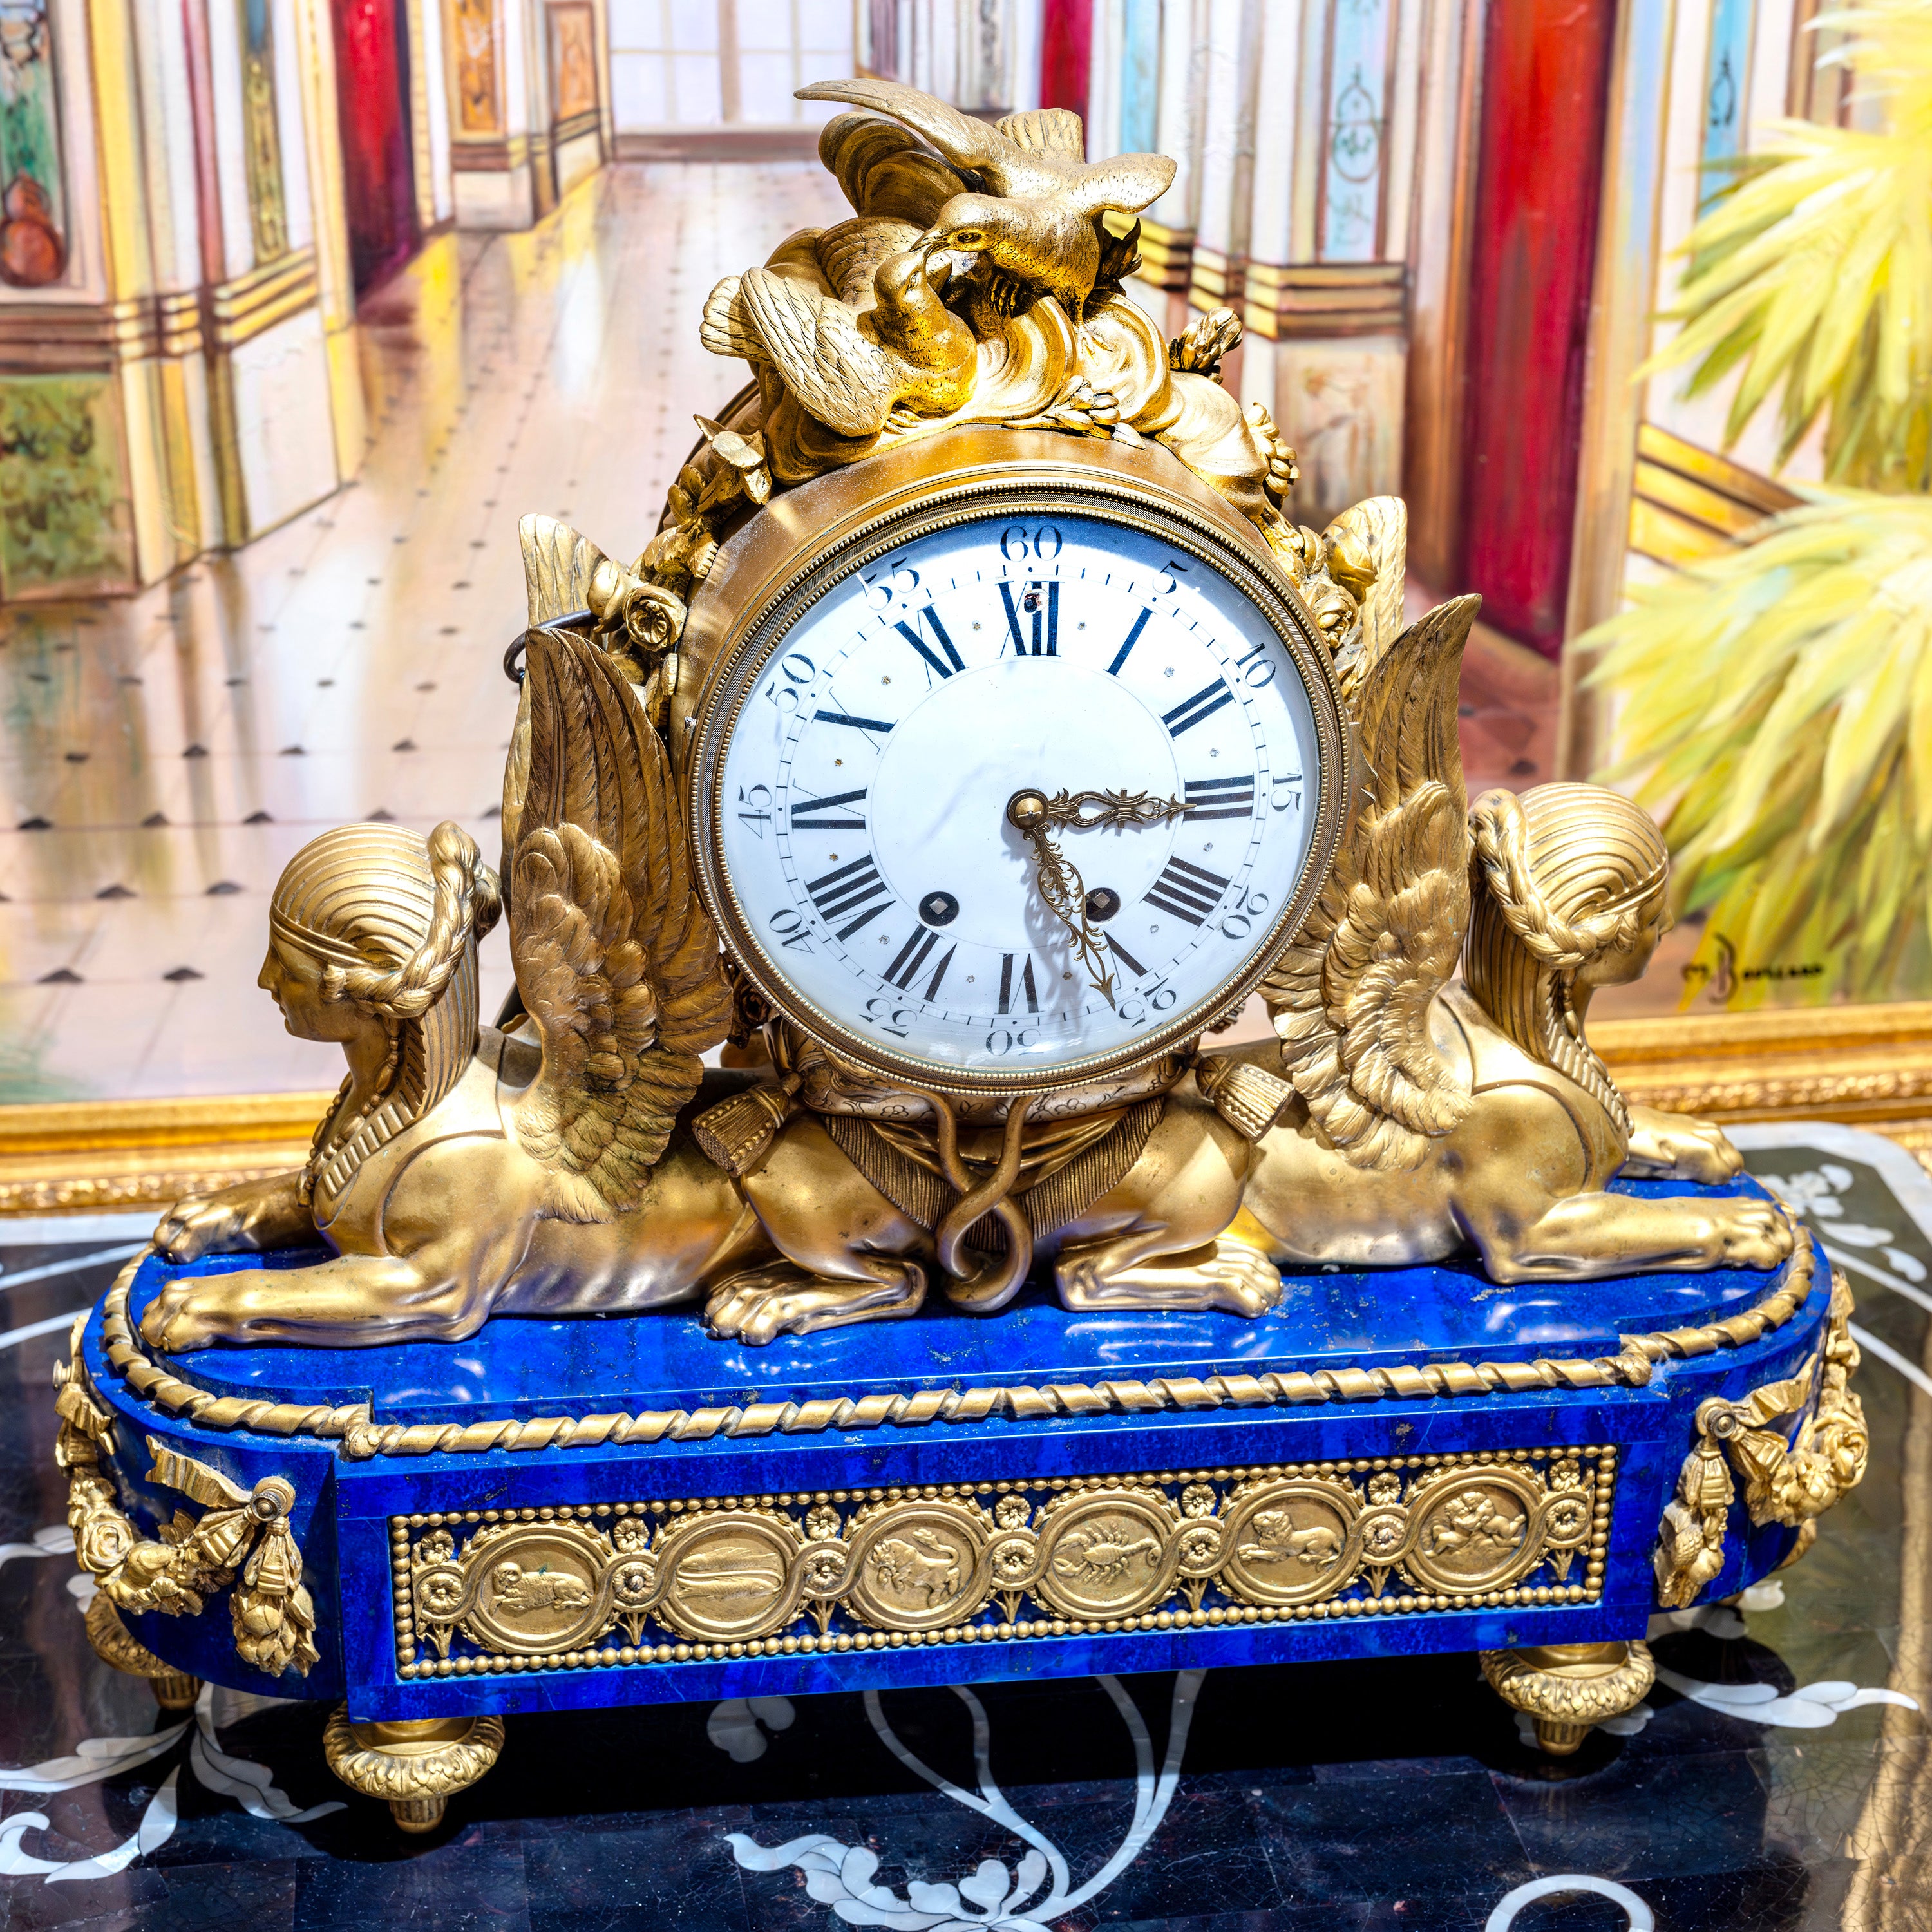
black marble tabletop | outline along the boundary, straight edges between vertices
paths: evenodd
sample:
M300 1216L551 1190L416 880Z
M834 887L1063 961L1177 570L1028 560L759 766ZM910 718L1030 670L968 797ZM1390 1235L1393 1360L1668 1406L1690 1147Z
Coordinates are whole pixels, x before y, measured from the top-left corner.
M676 1707L512 1719L502 1762L424 1839L403 1837L382 1808L338 1786L322 1763L322 1706L209 1691L186 1721L160 1713L146 1685L100 1665L86 1643L56 1472L49 1372L64 1343L63 1317L101 1291L139 1230L134 1222L0 1224L0 1901L8 1932L46 1927L262 1932L366 1926L520 1932L760 1932L868 1924L914 1932L1116 1926L1180 1932L1386 1927L1459 1932L1640 1928L1906 1932L1932 1925L1932 1768L1918 1706L1932 1701L1932 1186L1896 1148L1840 1128L1747 1130L1748 1162L1804 1209L1854 1286L1872 1466L1803 1562L1742 1605L1660 1616L1652 1631L1660 1676L1646 1706L1564 1762L1535 1754L1466 1656Z

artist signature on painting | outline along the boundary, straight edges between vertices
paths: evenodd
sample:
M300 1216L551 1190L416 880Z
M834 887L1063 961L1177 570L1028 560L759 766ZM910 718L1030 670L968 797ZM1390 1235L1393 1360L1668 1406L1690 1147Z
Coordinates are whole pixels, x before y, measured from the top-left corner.
M1822 962L1755 966L1739 969L1734 946L1728 939L1720 934L1712 935L1718 956L1715 966L1699 960L1686 964L1682 969L1688 996L1701 993L1709 1004L1726 1004L1742 987L1753 982L1795 980L1821 976L1827 970Z

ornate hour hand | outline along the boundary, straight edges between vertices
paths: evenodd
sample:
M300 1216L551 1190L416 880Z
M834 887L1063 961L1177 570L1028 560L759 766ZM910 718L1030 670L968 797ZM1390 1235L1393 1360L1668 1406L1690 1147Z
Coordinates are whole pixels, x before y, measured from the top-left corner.
M1050 799L1037 790L1022 789L1009 800L1005 816L1027 839L1034 852L1037 885L1042 898L1068 932L1076 955L1090 974L1091 986L1118 1011L1107 943L1088 921L1084 884L1077 868L1061 854L1050 835L1055 826L1080 830L1161 823L1186 812L1185 803L1142 793L1097 791L1060 792Z
M1049 800L1042 800L1046 824L1082 830L1156 824L1184 814L1190 808L1184 802L1140 792L1088 790L1071 794L1063 790ZM1042 797L1041 794L1016 794L1014 804L1022 797Z

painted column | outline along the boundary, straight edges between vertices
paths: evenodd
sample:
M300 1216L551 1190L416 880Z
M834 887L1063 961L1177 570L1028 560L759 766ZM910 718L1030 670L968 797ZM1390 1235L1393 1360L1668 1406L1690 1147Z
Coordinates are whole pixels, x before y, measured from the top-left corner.
M346 311L328 309L309 138L317 119L296 0L52 0L10 44L0 104L0 598L10 600L128 592L165 575L206 549L244 542L330 493L361 446L360 389Z
M455 219L460 227L500 230L524 228L554 206L559 198L602 167L614 151L607 0L434 0L441 8ZM736 16L730 0L721 0L713 24L719 45L731 41Z
M1147 41L1154 26L1158 28L1157 90L1152 150L1174 158L1177 172L1167 192L1142 214L1142 280L1169 294L1168 326L1172 332L1184 326L1198 208L1198 138L1205 94L1207 0L1129 0L1125 27L1130 59L1145 69Z
M292 0L290 44L296 81L288 97L301 103L302 154L308 188L305 204L316 262L318 314L327 364L332 437L338 476L345 480L358 470L367 442L367 415L356 334L354 291L345 202L334 40L329 0Z

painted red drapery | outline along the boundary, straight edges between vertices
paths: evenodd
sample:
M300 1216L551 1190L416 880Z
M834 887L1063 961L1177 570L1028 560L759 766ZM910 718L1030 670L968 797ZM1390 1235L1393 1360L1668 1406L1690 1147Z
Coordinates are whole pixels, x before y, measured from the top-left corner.
M1492 0L1487 25L1480 158L1471 262L1462 585L1484 596L1484 620L1554 656L1562 642L1576 490L1577 450L1616 9L1599 0Z
M418 242L412 160L406 115L407 40L399 17L399 0L332 0L346 207L354 283L358 295L386 278L410 257Z
M1046 0L1042 23L1041 106L1070 109L1084 117L1088 112L1092 34L1094 0Z

